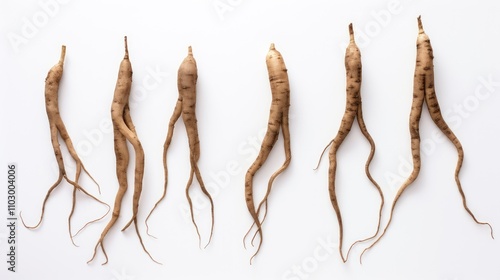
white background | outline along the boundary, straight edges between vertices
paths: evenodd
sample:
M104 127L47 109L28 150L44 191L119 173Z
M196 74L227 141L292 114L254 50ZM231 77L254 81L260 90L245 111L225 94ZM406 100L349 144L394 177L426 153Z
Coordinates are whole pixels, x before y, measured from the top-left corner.
M48 202L43 223L36 231L18 227L18 273L7 272L7 263L0 264L0 279L358 279L459 280L500 278L500 243L490 238L488 227L475 224L463 207L453 176L457 158L455 148L443 138L424 110L421 123L423 157L421 175L399 200L391 227L382 241L365 255L361 266L357 260L366 243L354 248L349 263L342 264L337 249L338 227L327 189L328 162L325 157L318 171L312 171L324 146L336 135L345 106L344 50L348 40L348 23L354 23L363 63L363 107L366 124L378 147L370 170L383 189L388 209L399 185L411 169L408 124L415 60L416 19L419 14L434 47L437 94L446 119L466 149L461 179L470 207L479 219L490 222L500 235L499 137L500 25L498 1L418 1L414 0L340 1L226 1L20 1L4 0L0 2L1 33L0 42L1 141L0 161L5 175L9 161L18 163L18 207L29 224L36 223L46 191L58 177L44 105L44 81L47 71L58 61L61 44L68 46L60 94L60 113L83 161L103 189L100 198L112 205L117 188L109 111L119 64L123 56L123 36L127 34L134 73L131 112L146 155L144 186L139 212L139 226L147 248L162 265L154 264L141 249L134 230L120 231L131 215L132 190L124 197L121 217L105 239L110 263L101 267L104 257L100 250L94 263L87 264L99 235L110 217L89 227L74 239L80 247L72 246L67 229L72 187L65 182L55 191ZM293 157L289 169L276 179L269 203L269 214L264 225L264 245L252 266L248 265L255 248L243 249L242 238L251 223L244 199L244 175L254 158L266 125L271 97L264 58L272 41L283 55L288 69L291 89L290 125ZM200 169L213 195L216 209L214 237L210 246L200 251L194 228L189 218L184 190L189 173L188 146L184 125L178 121L168 156L170 179L167 197L149 220L154 239L145 234L144 219L163 191L162 149L169 119L177 98L176 73L191 44L199 70L197 111L201 148ZM380 197L363 173L370 146L355 125L338 153L337 190L345 226L344 249L356 240L374 233ZM79 194L73 224L74 230L105 212L105 207ZM282 138L254 181L258 199L267 184L267 179L283 162ZM203 241L207 241L210 224L209 206L194 184L192 193ZM0 226L0 247L3 256L7 252L7 227ZM6 188L1 188L0 217L6 217ZM80 184L97 196L97 189L85 175ZM64 151L70 174L74 174L68 154ZM133 166L131 162L129 182L132 189ZM384 211L384 225L389 211Z

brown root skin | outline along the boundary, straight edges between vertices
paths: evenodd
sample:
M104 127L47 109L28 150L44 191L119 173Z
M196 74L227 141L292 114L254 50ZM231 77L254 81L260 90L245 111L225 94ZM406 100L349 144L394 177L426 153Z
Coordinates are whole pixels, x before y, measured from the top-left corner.
M173 136L174 128L175 124L179 118L182 112L182 98L180 95L177 102L172 115L169 122L166 140L164 144L163 155L164 177L164 187L162 195L158 201L157 201L152 209L148 215L145 222L146 223L147 233L150 237L157 238L153 236L154 235L149 234L149 230L148 221L150 217L154 211L163 200L166 196L167 189L168 183L168 175L167 156L167 152L171 142Z
M410 175L397 192L390 211L390 217L382 233L377 240L364 250L359 258L361 263L363 254L378 243L385 234L392 220L396 204L405 189L417 179L421 167L420 152L420 146L419 123L424 102L426 102L431 118L439 129L444 133L457 149L458 157L455 173L455 180L465 209L477 224L485 225L489 226L492 238L494 238L493 233L493 229L489 223L478 221L466 204L466 198L459 179L459 174L463 160L464 154L463 149L458 139L447 125L441 113L435 92L434 82L433 51L429 38L424 31L420 15L417 19L419 31L416 44L417 50L416 64L414 78L413 101L410 116L410 125L411 147L413 162L413 169Z
M466 197L460 182L459 175L464 157L464 153L462 145L443 118L437 98L434 85L434 73L432 60L433 56L432 48L428 37L424 32L420 17L418 19L420 34L423 34L424 46L426 47L428 54L427 54L430 59L430 65L426 65L426 67L430 67L430 69L425 77L425 101L431 118L436 125L451 142L457 150L458 158L454 175L457 187L462 199L463 207L476 223L482 225L487 225L490 229L491 238L494 240L493 229L489 223L478 221L473 213L467 205Z
M337 218L339 229L339 253L343 262L347 262L349 254L355 244L369 240L375 237L379 231L383 205L384 205L384 197L380 187L370 174L369 167L375 152L375 144L366 127L362 113L362 106L360 90L361 89L362 73L361 54L355 42L353 27L350 23L349 28L350 42L346 49L345 59L346 77L346 108L337 134L327 147L330 146L329 157L330 164L328 176L329 180L329 193L331 202ZM370 144L371 150L365 165L365 173L380 195L381 201L379 212L377 229L374 235L364 239L354 242L350 247L345 258L343 252L343 223L340 209L336 194L336 185L335 187L337 159L336 156L339 148L349 133L356 118L357 118L360 130ZM326 149L326 147L320 158L321 158Z
M189 203L192 220L199 238L199 245L201 248L201 237L196 223L194 217L194 212L192 203L190 197L189 191L192 185L193 175L195 175L201 189L209 201L211 206L211 227L209 239L207 243L204 247L206 248L210 243L213 235L214 223L214 206L212 197L205 186L200 172L198 166L198 161L200 157L200 143L197 125L196 110L196 87L198 75L196 60L194 59L191 46L188 46L188 54L181 64L178 71L178 89L180 97L182 100L182 117L188 138L190 153L190 163L191 167L190 178L186 187L186 197Z
M82 192L87 196L100 203L107 206L109 212L109 206L86 191L78 184L82 170L84 171L97 186L100 194L100 188L98 184L85 167L77 154L60 114L58 102L59 87L63 73L66 50L66 46L62 45L59 62L50 69L45 80L45 99L46 111L49 121L51 141L54 153L59 169L59 175L57 180L49 189L42 203L42 211L38 222L33 226L28 226L25 222L20 212L21 220L24 226L29 229L35 229L39 227L43 219L46 204L51 194L60 184L63 178L74 187L72 195L72 207L68 219L68 229L71 241L73 245L77 246L74 241L72 231L71 221L76 207L76 191L78 190ZM75 162L76 166L75 179L71 180L67 177L59 141L59 137L63 140L69 153ZM103 218L103 217L88 222L77 232L79 232L88 225Z
M245 198L248 210L253 220L252 226L244 237L243 242L245 247L245 240L254 224L257 229L251 244L253 245L253 240L257 234L259 235L259 242L257 250L252 256L250 260L250 265L253 259L259 252L263 241L262 226L262 221L259 219L261 207L265 206L266 211L264 219L267 213L267 201L271 191L273 183L277 176L283 172L289 165L291 161L291 151L289 125L289 109L290 103L289 96L290 90L286 66L281 55L275 48L274 44L271 44L266 60L271 88L272 98L268 127L265 135L257 158L247 171L245 178ZM255 207L253 193L253 177L266 161L273 147L277 140L280 129L282 130L284 141L285 161L281 167L270 177L266 193L260 202L256 211Z
M121 134L114 123L113 127L114 131L114 146L116 158L116 172L119 183L119 189L115 198L114 206L111 219L110 220L101 234L100 238L95 246L93 256L88 262L89 263L95 258L99 245L101 246L103 253L105 257L105 262L101 265L107 264L108 258L104 245L104 239L107 234L117 221L120 214L122 201L127 189L127 170L129 159L129 154L125 137Z
M417 55L414 79L413 98L409 121L409 127L411 139L411 148L413 165L413 169L409 176L398 190L394 199L391 207L389 219L382 233L370 246L363 250L362 254L360 256L360 263L362 263L362 258L365 253L381 240L384 235L391 224L396 204L404 191L410 185L417 179L421 167L420 148L420 141L419 126L424 100L425 102L425 73L430 70L429 63L432 65L432 61L429 61L427 52L427 48L431 46L427 36L424 32L419 32L416 45L417 45ZM420 23L418 27L422 27ZM426 46L423 45L427 42Z
M214 205L213 200L210 194L206 188L204 184L203 180L196 161L194 157L192 157L191 160L191 166L192 172L194 171L195 176L199 183L202 191L209 200L211 207L211 219L212 221L210 235L207 244L203 247L205 248L209 245L211 241L213 236L214 224ZM199 246L201 249L201 238L196 224L194 220L194 217L193 212L191 209L191 213L193 220L193 222L196 228L199 238L200 241ZM187 187L186 190L186 195L189 196L189 187ZM190 204L192 210L192 203L191 205Z
M339 252L343 262L347 261L343 254L342 248L343 246L343 225L341 213L336 194L336 188L335 184L337 160L336 155L339 148L349 133L351 129L359 107L360 101L360 96L359 92L361 80L361 74L360 76L361 66L360 62L357 58L356 54L360 54L353 40L352 26L350 24L349 28L351 40L346 50L345 60L346 74L347 75L346 106L345 112L341 122L339 130L332 143L329 153L329 159L330 163L328 175L329 191L330 199L337 218L339 229Z
M139 206L140 197L142 193L145 159L144 151L143 150L142 145L137 136L134 125L133 125L129 110L128 109L128 104L124 112L124 123L117 122L120 124L119 127L120 132L124 135L128 142L132 144L135 154L135 172L133 201L132 210L133 208L133 213L132 217L122 230L122 231L126 230L133 221L136 227L137 218Z
M187 55L183 60L178 70L178 85L179 97L169 122L166 140L164 144L163 154L164 174L164 184L163 193L150 212L146 220L146 224L149 233L149 227L147 223L148 220L161 201L165 198L168 184L167 152L172 139L175 124L180 117L182 117L188 138L190 154L190 163L191 169L185 192L188 203L190 208L191 218L197 234L199 242L199 246L201 249L201 236L195 220L192 201L190 195L190 191L195 176L202 191L209 201L211 206L211 217L212 221L209 239L207 243L204 247L205 249L210 243L213 235L214 225L214 207L213 200L204 183L198 167L198 161L200 157L200 143L197 125L196 110L196 86L198 75L196 61L194 58L191 45L189 46Z
M347 253L346 258L346 262L350 254L351 250L356 244L368 241L376 237L380 231L380 226L382 217L382 213L385 202L384 196L381 188L371 175L369 168L372 160L374 156L376 150L374 141L371 136L368 132L362 116L362 110L359 110L357 118L360 129L363 134L370 144L371 150L368 158L365 164L365 173L370 181L374 185L378 192L380 197L380 202L377 227L375 232L373 235L363 239L355 241L350 247Z
M267 216L267 206L268 198L270 194L274 180L284 171L287 169L291 161L290 133L289 130L288 118L284 118L281 126L284 140L285 161L279 169L272 174L268 182L268 187L263 199L262 199L257 208L256 215L258 217L260 217L260 211L264 205L264 212L263 217L261 222L261 228ZM259 232L260 231L256 231L253 236L251 241L251 245L254 246L254 240ZM247 236L255 224L255 221L249 229L245 235L244 240ZM288 115L288 107L287 110L283 115ZM244 245L245 249L246 247L245 243Z
M121 61L111 109L111 115L113 124L114 138L114 145L116 160L116 173L119 184L119 188L116 195L111 219L102 232L100 237L95 246L93 256L88 262L92 262L96 255L97 250L100 246L106 259L103 265L108 263L108 257L104 245L104 240L107 235L118 219L120 214L122 201L128 187L127 176L127 172L129 161L129 153L127 145L127 141L131 143L134 149L135 155L135 161L134 190L132 210L132 217L128 223L122 230L123 231L133 223L142 248L147 255L155 262L159 264L151 255L145 246L138 228L137 217L140 197L142 192L142 186L144 171L144 153L130 115L129 100L133 72L129 58L127 42L127 36L124 37L125 53L123 60Z

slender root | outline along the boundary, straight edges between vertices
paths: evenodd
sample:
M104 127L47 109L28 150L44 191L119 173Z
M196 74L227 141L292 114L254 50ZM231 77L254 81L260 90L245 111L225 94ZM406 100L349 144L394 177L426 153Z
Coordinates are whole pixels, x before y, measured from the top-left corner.
M323 150L318 160L318 162L316 166L313 170L317 170L318 169L321 162L323 156L327 149L331 146L334 141L334 139L332 139L326 146Z
M195 227L199 242L199 247L201 250L201 237L198 226L197 225L194 217L194 213L192 200L189 193L189 190L191 186L194 176L194 171L192 168L190 174L186 188L186 192L185 190L186 195L189 205L190 209L191 217L192 222Z

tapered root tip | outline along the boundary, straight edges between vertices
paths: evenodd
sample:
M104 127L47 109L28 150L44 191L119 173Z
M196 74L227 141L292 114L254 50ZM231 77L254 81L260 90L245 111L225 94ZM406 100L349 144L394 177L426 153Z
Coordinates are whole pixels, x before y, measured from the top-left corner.
M424 33L423 26L421 19L421 18L420 14L417 19L418 23L419 33Z
M61 53L59 63L62 64L64 63L66 50L66 46L64 45L62 45L61 49Z
M354 35L353 26L351 22L349 25L349 29L350 41L353 42L354 42Z
M193 55L192 48L191 46L188 46L188 55L192 56Z
M365 253L367 251L371 248L369 247L370 248L365 248L361 254L360 253L359 262L361 266L363 264L362 260L363 256Z
M129 57L128 49L127 36L124 36L124 42L125 50L125 54L124 59L128 59Z
M22 216L22 210L19 214L21 221L25 228L30 229L30 230L37 229L40 225L43 218L43 212L42 215L39 221L36 225L32 226L28 226L25 222Z
M492 226L488 223L484 222L486 223L481 223L479 224L483 224L488 226L490 230L490 234L492 239L496 239L494 238L494 234Z
M99 246L99 242L94 249L94 251L93 255L91 259L87 261L87 264L89 264L95 259L97 252L97 247Z
M253 259L255 258L255 254L250 258L249 263L251 266L253 263Z
M275 46L274 43L271 43L270 48L270 50L275 50Z
M25 227L26 228L30 229L30 227L25 224L27 223L25 223L23 218L22 215L22 211L20 211L19 215L22 223Z
M146 231L147 235L155 239L156 239L158 238L153 235L149 233L149 227L147 222L147 218L145 223L146 227ZM149 219L149 216L148 217Z

